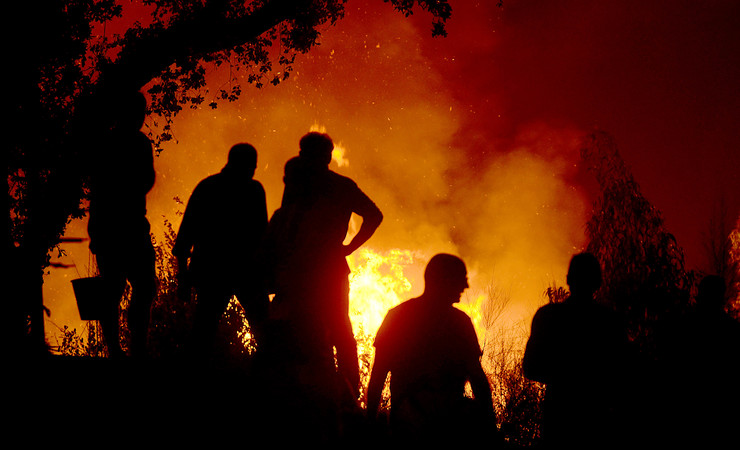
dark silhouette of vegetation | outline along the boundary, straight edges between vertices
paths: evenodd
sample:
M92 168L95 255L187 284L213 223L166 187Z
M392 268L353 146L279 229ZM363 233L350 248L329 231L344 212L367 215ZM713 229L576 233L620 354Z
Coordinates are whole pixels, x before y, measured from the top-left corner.
M707 258L707 264L705 268L705 273L719 275L726 281L726 300L728 310L733 317L740 320L740 213L734 217L728 209L725 198L721 197L717 199L704 236L704 247Z
M594 175L601 189L601 195L596 201L593 214L586 226L588 242L587 251L595 255L602 266L604 283L597 295L598 299L614 308L625 320L630 338L642 349L649 352L654 343L655 333L660 321L681 313L688 308L696 274L685 268L683 253L674 236L666 229L660 212L642 194L638 184L621 158L613 138L605 133L597 133L588 137L582 150L582 157Z

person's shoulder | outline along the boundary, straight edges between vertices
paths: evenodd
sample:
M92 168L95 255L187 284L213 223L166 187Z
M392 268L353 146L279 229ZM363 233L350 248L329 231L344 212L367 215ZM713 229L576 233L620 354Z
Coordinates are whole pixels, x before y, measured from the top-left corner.
M568 305L565 303L547 303L536 310L534 317L534 321L546 320L552 317L561 316L559 315L567 314Z
M131 134L128 142L132 142L138 147L142 149L146 149L150 151L154 148L151 140L145 133L141 131L136 132Z
M453 325L459 329L466 328L473 333L475 332L473 322L471 317L465 312L453 306L451 307L449 312Z
M402 334L408 329L408 324L411 319L418 317L417 313L419 302L418 298L406 300L391 308L387 312L377 332L375 342L376 346L393 339L397 338L399 333Z
M338 173L331 170L326 172L328 179L334 184L347 188L357 188L357 184L354 180L347 176Z
M223 175L220 173L216 173L207 176L197 183L193 191L193 195L197 196L210 195L218 195L217 193L221 191L224 183Z
M256 191L263 192L265 191L264 187L261 182L256 179L252 178L249 182L250 187Z
M201 188L208 188L208 187L220 184L223 180L223 174L219 173L209 175L204 178L196 185L196 189Z
M399 316L403 317L410 314L415 315L415 312L419 310L423 306L421 303L421 299L417 297L417 298L408 299L389 309L387 315L391 320Z
M548 303L538 308L537 313L546 314L558 313L567 309L566 303Z

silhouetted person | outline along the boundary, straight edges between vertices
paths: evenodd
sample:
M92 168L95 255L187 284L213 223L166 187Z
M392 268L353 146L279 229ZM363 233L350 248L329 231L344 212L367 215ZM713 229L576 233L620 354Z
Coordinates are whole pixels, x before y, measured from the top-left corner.
M698 287L695 307L672 331L663 353L663 381L669 388L665 408L666 416L672 420L665 432L671 434L676 443L701 445L705 448L720 448L732 440L736 440L735 431L740 420L740 395L737 388L737 382L740 377L740 323L724 310L727 304L725 280L720 276L709 275L703 278Z
M324 342L336 348L338 371L345 378L355 397L359 396L359 366L356 343L349 316L349 269L346 258L370 238L382 221L382 213L373 202L352 180L329 169L334 145L330 137L324 133L311 132L301 138L299 156L286 164L285 187L282 205L271 220L271 240L276 247L291 250L273 255L278 273L275 278L276 309L290 310L290 316L305 321L301 325L315 331L305 339L317 343L317 352ZM362 218L362 224L357 234L345 245L350 219L353 212Z
M131 297L128 309L128 324L131 340L130 353L137 357L145 355L151 304L156 294L155 255L150 235L150 225L146 217L146 196L155 183L152 144L146 135L140 131L145 118L146 100L140 92L123 92L111 97L108 133L103 133L105 141L99 143L101 150L93 163L90 183L90 202L88 232L90 239L90 250L95 256L100 275L107 281L109 291L105 300L105 310L100 322L111 357L121 357L124 353L120 345L119 328L119 303L127 282L131 284Z
M194 321L194 344L202 357L212 352L219 321L233 295L244 309L251 331L259 346L262 340L269 302L263 281L263 272L257 255L267 226L267 212L265 192L260 182L253 179L257 162L257 151L251 144L241 143L233 146L229 152L227 163L220 173L207 177L196 186L188 202L172 253L177 259L182 283L191 284L196 291L196 309Z
M627 343L626 334L613 312L595 301L594 295L602 283L599 261L590 253L579 253L571 259L567 277L570 293L569 297L561 303L551 303L540 308L534 316L523 360L523 372L526 377L547 384L543 408L542 437L548 448L605 448L616 444L620 432L616 408L620 380L618 374L623 368Z
M386 376L390 373L390 430L393 443L414 443L443 444L460 443L467 438L470 443L481 443L480 436L488 436L482 442L491 444L496 421L493 409L490 385L480 363L481 351L477 336L470 318L463 312L453 306L468 286L467 271L464 262L456 256L438 253L429 262L425 270L425 290L421 296L404 302L388 311L377 333L375 340L376 353L367 394L367 410L371 421L378 415ZM474 400L465 397L465 386L469 381L474 395Z

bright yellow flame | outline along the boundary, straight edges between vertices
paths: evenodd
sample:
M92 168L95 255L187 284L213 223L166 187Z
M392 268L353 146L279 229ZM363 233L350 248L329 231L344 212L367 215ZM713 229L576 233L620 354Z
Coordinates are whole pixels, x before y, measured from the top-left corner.
M374 358L374 337L388 310L411 297L415 281L409 272L414 268L416 260L423 260L414 252L398 249L380 252L364 247L348 257L351 273L349 278L350 286L350 316L357 344L362 385L362 390L367 387ZM386 399L388 394L386 385Z
M476 333L480 340L485 337L487 330L483 312L487 298L485 295L479 295L476 299L470 302L461 302L456 305L459 309L466 313L470 318L474 326Z
M335 144L334 148L332 152L332 160L340 167L344 167L349 165L349 160L344 157L345 153L345 149L339 144Z
M350 276L350 314L356 333L367 334L374 336L388 310L407 299L412 289L413 285L403 271L414 264L416 255L412 251L397 249L393 249L386 252L377 252L369 248L362 248L348 258L352 272Z

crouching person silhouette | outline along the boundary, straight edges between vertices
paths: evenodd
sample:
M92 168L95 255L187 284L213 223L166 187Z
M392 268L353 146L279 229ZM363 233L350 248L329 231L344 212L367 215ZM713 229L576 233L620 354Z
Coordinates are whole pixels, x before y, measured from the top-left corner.
M594 295L601 285L601 269L598 261L591 253L581 253L572 257L567 275L567 282L570 289L570 296L561 303L550 303L540 308L534 316L523 360L523 372L526 377L545 384L546 390L543 409L542 438L547 448L616 448L621 437L618 412L619 387L625 380L618 375L625 367L627 343L626 332L610 309L596 302Z
M429 262L425 270L425 290L421 296L407 301L390 310L381 324L375 339L376 353L367 394L367 409L370 420L377 420L386 376L390 373L390 437L394 444L418 443L447 444L491 442L491 436L495 436L496 418L493 408L490 385L480 363L481 351L472 322L466 314L453 306L468 286L466 266L460 258L447 254L437 254ZM465 386L469 381L475 398L471 399L465 396Z
M196 296L196 309L194 321L194 343L196 355L203 357L211 355L219 321L231 297L235 296L244 309L251 332L259 346L262 339L269 301L262 279L262 274L257 260L259 248L267 226L267 213L265 192L261 183L253 178L257 162L257 151L251 144L241 143L230 148L227 163L220 173L207 177L196 186L188 202L173 250L178 263L181 282L194 287Z

